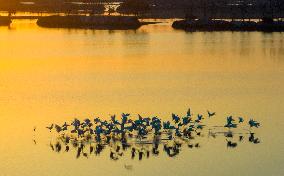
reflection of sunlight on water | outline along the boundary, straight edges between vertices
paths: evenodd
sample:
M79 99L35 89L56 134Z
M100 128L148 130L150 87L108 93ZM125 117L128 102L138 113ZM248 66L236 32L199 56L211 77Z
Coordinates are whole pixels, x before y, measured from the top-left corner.
M256 32L247 33L233 32L203 32L189 33L173 30L169 23L142 26L138 31L75 30L39 28L34 21L13 20L11 28L0 27L0 140L0 167L2 175L16 176L21 175L92 175L113 175L113 171L119 175L188 175L189 171L195 175L283 175L283 133L278 132L283 128L282 110L284 99L284 75L283 60L284 56L283 33L273 33L269 34ZM206 136L198 138L201 147L190 149L186 144L182 145L178 157L170 159L160 143L158 157L152 157L152 150L146 162L139 162L138 155L131 161L131 147L116 163L109 160L111 148L106 147L96 159L76 159L77 150L70 146L70 152L59 156L57 152L50 152L49 130L39 128L51 123L59 124L74 117L81 119L94 116L94 111L104 117L124 111L132 114L139 112L144 118L148 113L166 118L173 111L181 114L189 105L197 112L202 112L204 107L216 110L219 117L225 117L232 112L235 118L244 114L249 118L256 118L264 125L255 131L256 137L261 136L261 145L247 145L249 136L245 135L244 142L240 143L233 150L227 149L227 142L222 134L213 139ZM209 127L219 124L224 125L224 119L215 118L205 124ZM125 173L125 167L130 168L133 164L132 174ZM238 135L234 135L232 142L238 142ZM200 171L200 165L207 168ZM237 167L239 172L231 173ZM32 129L37 125L36 134ZM53 139L56 145L56 134ZM33 138L37 144L35 147Z

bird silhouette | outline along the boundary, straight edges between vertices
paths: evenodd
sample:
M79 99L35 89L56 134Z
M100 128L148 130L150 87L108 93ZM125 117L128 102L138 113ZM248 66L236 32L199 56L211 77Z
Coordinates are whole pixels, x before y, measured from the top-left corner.
M231 131L229 131L225 133L225 137L229 138L233 138L233 132Z
M93 146L90 146L90 152L89 153L91 154L93 152L94 148Z
M249 123L250 127L254 127L258 128L260 126L260 122L259 124L258 122L253 120L254 119L250 119L248 123Z
M177 123L180 121L180 117L179 117L176 115L172 113L172 118L176 124Z
M61 151L61 147L62 148L60 143L58 141L55 146L56 151L59 152Z
M239 117L239 123L245 122L243 121L245 120L241 117Z
M191 109L189 108L187 112L187 117L191 117L192 113L191 115Z
M197 114L197 120L200 121L203 119L203 115L201 114Z
M232 148L233 148L237 147L237 143L227 140L227 147Z
M250 133L249 140L249 142L251 142L255 144L261 143L259 142L261 141L257 138L255 138L254 133Z
M51 126L45 127L50 130L50 133L53 128L54 124L51 124Z
M205 122L202 114L197 114L197 119L192 121L192 113L189 107L186 116L182 116L172 113L171 120L166 120L164 121L156 116L145 118L138 114L138 118L135 119L131 117L129 113L122 113L120 118L116 118L116 116L112 115L109 120L103 120L97 117L92 120L88 118L84 119L82 122L76 118L70 122L64 122L63 125L52 124L46 127L49 131L53 130L58 133L51 133L51 135L58 135L55 142L50 142L50 147L53 152L63 153L77 151L76 157L78 158L82 156L88 158L94 153L94 155L99 155L107 147L111 148L109 155L111 160L117 160L123 156L125 156L124 153L130 150L132 160L136 157L140 161L150 157L154 157L159 155L161 151L166 153L167 157L175 157L181 152L184 145L182 144L187 144L188 148L200 148L200 143L199 138L203 137L207 129L209 128L208 137L213 136L208 140L212 140L220 134L224 134L227 142L227 147L232 148L237 147L238 143L232 141L237 133L238 137L238 141L244 144L243 139L246 133L236 132L238 133L233 132L231 128L238 128L238 125L243 126L240 123L244 122L244 118L238 116L238 121L236 122L232 115L226 118L226 124L223 126L213 126L211 127L204 123ZM260 123L252 119L247 122L250 128L250 135L248 139L250 143L256 144L260 143L260 139L255 137L252 127L259 127ZM215 112L208 111L208 117L216 116ZM164 150L159 151L159 145L162 145ZM224 127L230 128L225 132L223 127ZM63 147L65 147L65 152L61 152ZM218 131L219 127L223 130ZM89 152L85 152L87 148ZM36 131L36 126L33 130ZM69 149L74 148L74 150Z
M215 116L216 114L216 112L211 112L208 110L207 109L208 116L209 118Z
M224 127L233 128L237 128L237 124L234 123L235 120L234 120L232 116L228 116L227 119L227 125L226 123Z
M70 148L68 145L65 147L65 152L68 152Z
M196 143L194 146L197 148L199 148L200 147L199 143Z
M61 126L60 126L56 124L55 123L54 127L58 133L62 131L62 130Z

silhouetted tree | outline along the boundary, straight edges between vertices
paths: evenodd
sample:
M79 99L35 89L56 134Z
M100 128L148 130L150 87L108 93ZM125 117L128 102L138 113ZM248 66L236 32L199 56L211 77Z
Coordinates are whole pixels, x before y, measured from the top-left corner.
M277 11L279 20L283 21L282 20L282 18L280 18L279 17L283 17L282 16L284 12L284 1L282 0L276 0L276 5Z
M5 11L9 13L10 14L16 13L17 9L18 9L20 4L20 0L12 0L8 1L4 0L0 0L0 9L3 11Z
M133 14L138 15L140 13L145 13L149 11L150 10L150 6L146 0L126 0L125 2L120 5L117 9L118 12L128 14Z

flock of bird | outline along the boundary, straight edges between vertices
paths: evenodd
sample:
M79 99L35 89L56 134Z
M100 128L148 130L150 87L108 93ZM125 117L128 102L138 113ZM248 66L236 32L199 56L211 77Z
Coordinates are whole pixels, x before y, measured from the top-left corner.
M132 160L136 157L140 160L145 157L155 156L159 155L160 145L163 145L163 150L169 157L173 157L180 153L182 145L186 144L190 148L199 148L200 146L197 138L204 137L206 125L204 123L204 119L212 119L217 113L208 111L206 115L199 114L193 115L189 109L183 117L172 113L172 121L163 121L156 116L150 118L139 115L137 119L132 119L128 113L122 113L120 118L117 118L115 114L111 116L109 121L103 120L98 117L81 121L75 118L72 122L68 123L66 122L62 125L52 124L46 128L51 132L54 131L57 135L56 140L50 143L50 146L53 151L60 152L68 152L72 149L77 151L77 159L81 156L88 157L92 154L99 155L107 146L110 147L110 158L113 160L118 160L129 148L131 151L131 156ZM234 135L238 135L238 141L242 142L247 134L249 142L256 144L260 143L260 141L251 130L253 128L258 128L261 124L251 118L248 122L247 133L237 133L231 131L246 122L243 117L233 118L233 116L229 116L225 125L223 126L215 126L209 128L208 136L212 136L214 138L220 134L225 136L226 138L227 147L233 148L237 146L238 142L233 142ZM222 131L215 131L219 129Z

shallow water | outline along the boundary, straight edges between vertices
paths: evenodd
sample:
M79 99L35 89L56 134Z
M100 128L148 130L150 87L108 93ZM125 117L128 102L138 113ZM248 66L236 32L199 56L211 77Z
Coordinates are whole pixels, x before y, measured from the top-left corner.
M168 23L144 26L136 31L115 31L48 29L37 27L35 21L15 20L10 28L0 26L0 165L1 175L101 175L190 175L268 175L279 176L284 174L283 110L284 104L284 33L238 32L201 32L189 33L173 30ZM201 148L190 150L185 146L177 157L171 158L162 153L157 157L152 156L148 159L140 161L138 159L130 160L129 152L117 162L109 159L109 149L103 150L102 155L76 159L74 152L56 153L51 151L49 146L50 132L44 127L51 123L62 123L75 117L82 119L97 116L108 118L110 114L119 114L123 112L138 113L144 116L157 115L163 119L169 119L172 112L184 114L189 106L195 114L206 113L207 109L217 112L217 116L210 121L211 125L224 125L226 115L242 116L258 120L261 124L261 128L254 131L260 136L261 144L240 143L236 149L228 149L224 138L211 139L205 137L201 142ZM125 169L125 165L133 165L131 170ZM36 126L36 133L32 130Z

